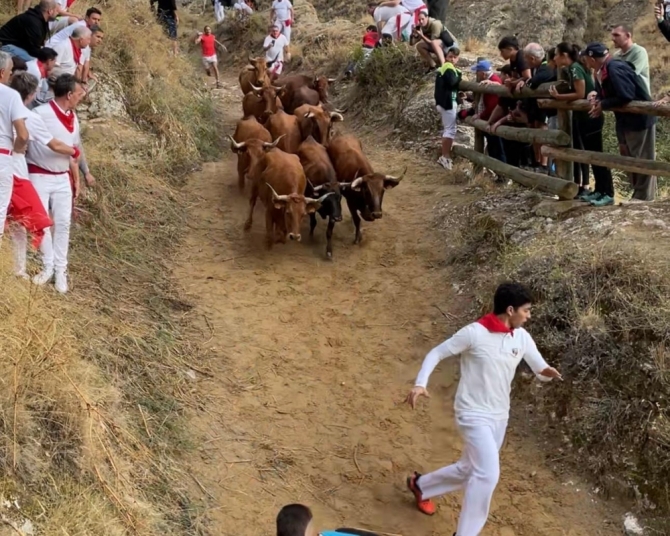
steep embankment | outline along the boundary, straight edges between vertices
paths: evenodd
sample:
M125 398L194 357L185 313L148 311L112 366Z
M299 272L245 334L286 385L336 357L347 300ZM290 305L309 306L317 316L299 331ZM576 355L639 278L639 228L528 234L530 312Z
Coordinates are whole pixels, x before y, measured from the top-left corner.
M184 176L205 157L216 155L215 114L211 101L193 82L193 69L185 59L168 57L169 46L145 4L123 1L102 7L105 44L94 53L93 68L100 80L81 113L88 159L98 180L96 187L85 191L73 230L70 273L72 291L63 298L49 288L38 289L11 276L11 244L6 235L2 246L0 280L0 368L3 384L0 400L0 466L2 470L0 512L5 523L47 535L196 534L200 529L199 512L191 503L179 457L191 441L181 421L184 408L195 403L187 385L190 363L197 359L198 351L182 338L171 314L186 307L172 291L166 264L185 224L178 193Z

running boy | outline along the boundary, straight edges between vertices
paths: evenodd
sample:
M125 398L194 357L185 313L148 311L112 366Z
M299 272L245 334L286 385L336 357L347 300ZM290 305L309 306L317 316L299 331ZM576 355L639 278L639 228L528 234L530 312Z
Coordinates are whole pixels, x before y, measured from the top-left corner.
M219 44L225 51L225 46L218 42L211 30L210 26L204 26L204 34L199 32L194 43L201 45L202 55L202 61L208 76L212 76L213 71L216 81L216 87L220 88L218 65L218 58L216 52L216 44Z
M451 150L456 133L457 125L457 109L458 87L462 77L461 71L455 67L459 59L460 51L457 47L453 47L446 53L445 63L440 66L437 73L434 95L436 103L436 107L441 116L443 124L442 145L442 154L438 160L438 164L442 165L446 170L451 170L453 166L451 155Z
M478 536L486 523L492 496L498 482L500 472L499 451L503 443L508 421L511 384L517 367L523 358L541 381L549 381L554 378L562 379L561 374L545 362L530 335L521 327L531 316L531 295L524 286L514 283L504 283L495 291L493 312L468 325L428 353L425 358L414 387L407 397L407 402L414 408L418 399L429 394L426 389L430 375L441 360L461 354L461 375L454 403L457 424L464 441L464 449L460 460L454 464L425 475L416 472L407 479L407 485L414 495L420 512L430 515L435 514L435 504L429 499L464 488L463 504L455 536Z

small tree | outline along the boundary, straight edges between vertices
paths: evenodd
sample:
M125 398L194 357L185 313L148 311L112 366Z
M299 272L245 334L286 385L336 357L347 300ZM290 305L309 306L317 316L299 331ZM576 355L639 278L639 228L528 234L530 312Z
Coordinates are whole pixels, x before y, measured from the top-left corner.
M427 4L429 9L429 15L432 17L444 22L446 21L446 17L449 4L449 0L427 0Z

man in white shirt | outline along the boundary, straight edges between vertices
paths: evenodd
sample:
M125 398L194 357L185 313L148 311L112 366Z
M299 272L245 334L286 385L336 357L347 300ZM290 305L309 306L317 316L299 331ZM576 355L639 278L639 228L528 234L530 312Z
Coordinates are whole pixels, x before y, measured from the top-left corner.
M395 7L402 6L407 11L412 14L413 19L412 24L412 28L419 25L419 15L424 12L428 17L428 7L424 4L423 0L387 0L379 4L380 7Z
M49 76L55 68L57 56L57 52L50 48L44 47L38 51L36 59L26 63L28 73L32 74L38 81L38 85L36 97L32 100L30 105L26 105L29 109L41 104L48 102L52 97L49 91L48 80Z
M233 10L241 11L245 14L250 15L254 12L253 11L252 7L243 0L236 0L236 1L233 6Z
M0 238L4 231L8 207L11 199L13 183L13 153L21 154L25 153L29 137L25 121L28 115L28 111L22 103L20 95L14 90L7 86L12 73L13 63L10 54L0 51Z
M289 44L285 36L280 33L280 26L275 23L270 28L270 33L265 39L263 45L263 49L265 53L265 58L272 81L279 77L283 70L284 57L290 61L290 53L288 49Z
M70 226L74 199L79 195L79 172L77 162L68 156L57 153L41 142L35 141L30 144L26 157L30 179L39 195L44 206L50 208L54 224L50 231L46 233L41 245L43 269L32 281L38 285L45 285L55 276L55 289L62 294L68 292L67 265ZM55 82L53 87L54 99L48 103L38 107L34 110L42 119L51 135L69 146L79 149L81 145L79 123L74 110L85 94L84 89L74 76L63 73Z
M72 31L72 36L53 45L53 49L57 52L58 56L56 62L56 66L66 73L75 76L80 77L84 65L86 61L86 57L82 51L90 45L92 35L91 30L84 26L79 26Z
M285 36L287 43L290 43L291 35L291 30L294 19L294 14L293 7L290 0L273 0L271 11L272 17L271 21L275 24L279 24L281 33Z
M385 7L379 6L375 3L369 3L368 8L369 15L372 15L377 27L380 38L387 35L395 41L408 41L412 31L413 25L413 15L406 10L403 6Z
M34 237L33 243L35 247L39 246L44 235L44 230L54 224L48 217L48 207L44 207L38 193L29 181L29 173L26 160L24 155L16 153L14 157L14 184L16 189L19 184L21 188L20 195L24 205L21 210L20 219L14 218L19 225L15 225L12 234L15 247L15 272L18 277L27 278L26 265L27 230L30 230ZM52 136L40 115L30 110L26 119L26 125L29 132L29 139L31 143L41 143L57 153L76 159L80 156L77 147L69 146ZM25 106L29 106L35 97L38 89L38 79L27 72L19 72L12 76L10 87L18 92Z
M500 475L499 451L503 443L509 415L511 383L522 358L541 381L549 381L554 378L562 379L560 373L545 362L531 337L521 326L529 319L532 299L528 290L520 284L504 283L495 291L493 312L465 327L427 354L412 390L406 400L414 408L419 397L429 396L426 389L430 375L441 360L461 354L461 373L454 404L457 424L464 441L462 458L456 463L425 475L415 473L407 479L407 485L415 496L419 510L428 515L435 514L435 506L431 498L462 489L464 496L456 536L478 536L486 523L491 500Z

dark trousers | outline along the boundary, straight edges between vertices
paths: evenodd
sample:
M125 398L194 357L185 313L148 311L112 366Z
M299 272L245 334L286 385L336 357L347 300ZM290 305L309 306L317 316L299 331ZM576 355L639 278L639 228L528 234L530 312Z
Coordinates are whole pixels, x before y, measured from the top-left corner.
M506 157L503 145L503 141L500 137L490 134L484 134L487 144L486 148L489 156L504 163L507 163Z
M511 140L502 139L502 143L507 164L517 167L531 165L535 162L532 156L532 148L530 144Z
M573 146L575 149L603 153L603 145L602 130L604 122L604 118L575 119L573 115ZM610 169L604 167L592 165L593 172L595 180L595 186L594 191L614 198L614 191L612 174ZM582 187L587 187L589 183L589 165L581 163L574 163L574 181Z

